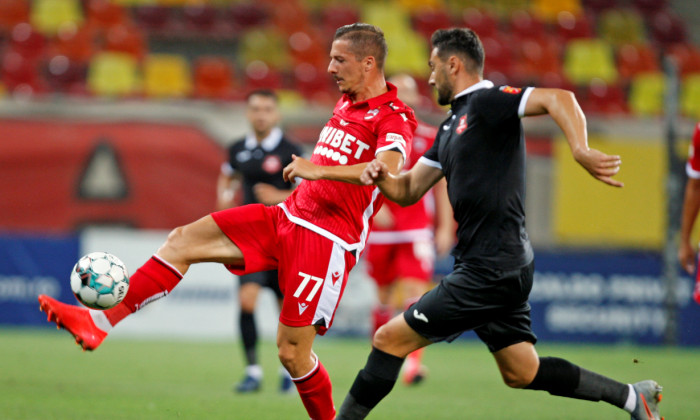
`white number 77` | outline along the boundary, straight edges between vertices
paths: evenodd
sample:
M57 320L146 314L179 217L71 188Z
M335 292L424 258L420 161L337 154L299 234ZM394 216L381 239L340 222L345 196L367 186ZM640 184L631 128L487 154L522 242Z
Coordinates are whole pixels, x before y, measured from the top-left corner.
M306 301L311 301L324 281L324 279L317 277L301 272L297 273L303 278L303 280L293 295L297 299L308 284L310 280L314 280L316 282L308 296L307 295Z

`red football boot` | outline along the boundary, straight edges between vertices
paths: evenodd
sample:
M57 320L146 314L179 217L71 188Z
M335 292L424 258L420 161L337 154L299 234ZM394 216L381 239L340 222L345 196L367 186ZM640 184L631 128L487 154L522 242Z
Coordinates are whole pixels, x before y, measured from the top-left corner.
M63 328L72 334L75 338L76 343L86 350L92 351L98 347L107 335L107 333L96 326L88 309L73 305L64 304L46 295L39 295L38 300L40 304L40 309L48 314L47 321L56 323L58 329Z

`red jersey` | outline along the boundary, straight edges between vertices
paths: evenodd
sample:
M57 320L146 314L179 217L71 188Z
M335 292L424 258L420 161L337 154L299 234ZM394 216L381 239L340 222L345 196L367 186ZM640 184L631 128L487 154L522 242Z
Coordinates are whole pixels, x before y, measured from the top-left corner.
M354 104L346 94L336 104L331 118L322 130L310 160L314 164L323 166L354 165L373 160L378 152L395 150L403 154L405 160L410 153L413 134L417 124L413 111L398 99L396 87L387 83L388 91L382 95ZM304 180L281 205L290 220L334 241L349 251L362 251L372 225L373 218L383 202L383 197L376 186L363 186L337 181L326 180L308 181Z
M689 155L688 160L686 166L686 172L689 178L700 179L700 122L696 124L691 144L689 150Z
M392 226L376 226L369 242L373 244L392 244L412 242L419 240L431 240L433 236L435 207L434 199L431 190L416 203L410 206L403 207L389 200L383 205L390 211L393 221ZM433 144L438 129L419 120L413 139L412 150L403 169L408 171Z

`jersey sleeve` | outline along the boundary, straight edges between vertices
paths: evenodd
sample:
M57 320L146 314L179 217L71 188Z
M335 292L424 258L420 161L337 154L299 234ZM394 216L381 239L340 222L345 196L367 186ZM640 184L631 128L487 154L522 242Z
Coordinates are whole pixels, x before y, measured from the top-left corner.
M381 152L391 150L397 151L401 153L405 162L410 153L413 136L417 123L413 114L409 109L401 112L395 112L388 115L377 123L377 147L375 155Z
M534 88L519 88L508 86L501 86L497 88L487 89L476 98L476 108L478 111L490 125L496 125L504 121L514 118L520 118L524 116L525 108L528 97Z
M696 124L695 129L693 135L692 141L689 147L689 153L688 160L686 166L686 172L689 177L695 179L700 179L700 153L697 152L700 151L700 122Z
M418 159L418 163L419 162L425 165L430 166L442 170L442 167L439 161L438 154L439 145L440 141L440 135L438 134L435 139L431 147L425 152L423 156Z

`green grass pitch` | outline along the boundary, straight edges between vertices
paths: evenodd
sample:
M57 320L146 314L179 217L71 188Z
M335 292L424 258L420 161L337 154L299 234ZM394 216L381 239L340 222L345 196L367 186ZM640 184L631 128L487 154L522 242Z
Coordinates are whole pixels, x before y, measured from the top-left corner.
M232 386L243 374L241 351L237 342L149 341L109 339L94 353L82 353L67 332L46 329L30 330L2 328L0 332L0 419L307 419L298 395L278 395L278 364L274 342L264 342L259 352L266 379L262 392L251 395L238 395L232 392ZM607 404L571 400L552 396L543 392L512 390L503 385L492 358L484 346L476 341L460 341L450 344L438 344L427 349L424 359L431 373L424 383L411 388L398 383L393 391L373 412L369 419L407 420L460 419L628 419L627 414ZM655 378L665 387L661 413L669 420L697 419L700 414L700 350L657 347L572 345L540 344L539 354L563 357L582 366L625 382ZM356 373L363 365L369 350L369 340L320 337L314 347L333 379L336 406L340 405Z

